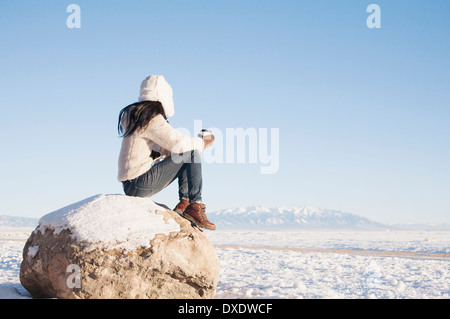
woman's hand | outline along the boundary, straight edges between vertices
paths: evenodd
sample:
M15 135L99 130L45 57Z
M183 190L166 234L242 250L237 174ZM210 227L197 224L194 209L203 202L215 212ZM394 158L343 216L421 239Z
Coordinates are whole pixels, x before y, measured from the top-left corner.
M204 149L206 149L211 146L212 146L213 142L214 144L215 139L214 135L210 134L207 135L202 137L204 138L202 138L204 142Z

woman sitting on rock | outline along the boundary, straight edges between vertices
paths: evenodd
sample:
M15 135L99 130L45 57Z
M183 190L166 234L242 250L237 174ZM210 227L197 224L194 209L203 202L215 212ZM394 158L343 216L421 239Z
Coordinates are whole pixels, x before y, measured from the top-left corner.
M179 201L174 210L184 217L194 222L200 227L215 231L215 225L210 222L205 214L205 206L202 202L202 185L201 152L212 145L214 141L213 135L202 138L183 135L168 123L167 118L174 116L173 90L162 76L153 75L145 78L141 85L139 100L121 110L119 117L118 130L123 137L119 159L119 169L118 180L123 183L124 193L129 196L149 197L159 192L176 179L178 179L179 191Z

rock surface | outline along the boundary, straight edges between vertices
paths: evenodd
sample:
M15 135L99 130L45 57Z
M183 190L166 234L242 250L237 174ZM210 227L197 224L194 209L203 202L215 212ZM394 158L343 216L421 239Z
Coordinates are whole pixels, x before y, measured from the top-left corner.
M23 260L20 271L20 281L32 296L37 298L94 299L119 298L135 299L139 298L166 299L191 298L213 298L219 277L219 262L214 248L204 233L191 226L190 222L171 211L155 204L149 199L136 198L120 195L99 195L64 208L41 218L39 225L26 242L23 252Z

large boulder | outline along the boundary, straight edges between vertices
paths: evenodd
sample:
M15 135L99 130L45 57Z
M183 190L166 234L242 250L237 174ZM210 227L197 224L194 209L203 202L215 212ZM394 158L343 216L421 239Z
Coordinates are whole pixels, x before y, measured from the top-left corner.
M20 272L20 281L32 296L38 298L162 298L166 299L189 298L213 298L217 284L219 272L219 261L214 248L203 232L191 226L191 223L174 212L156 204L148 198L138 198L121 195L97 195L44 216L40 219L39 224L25 244Z

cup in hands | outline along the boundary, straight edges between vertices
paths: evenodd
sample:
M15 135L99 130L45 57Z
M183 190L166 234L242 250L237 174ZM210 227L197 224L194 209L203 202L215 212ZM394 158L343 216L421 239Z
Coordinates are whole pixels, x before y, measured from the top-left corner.
M205 145L205 149L211 146L213 143L215 139L214 136L210 130L203 129L198 135L198 137L202 138L204 141Z

